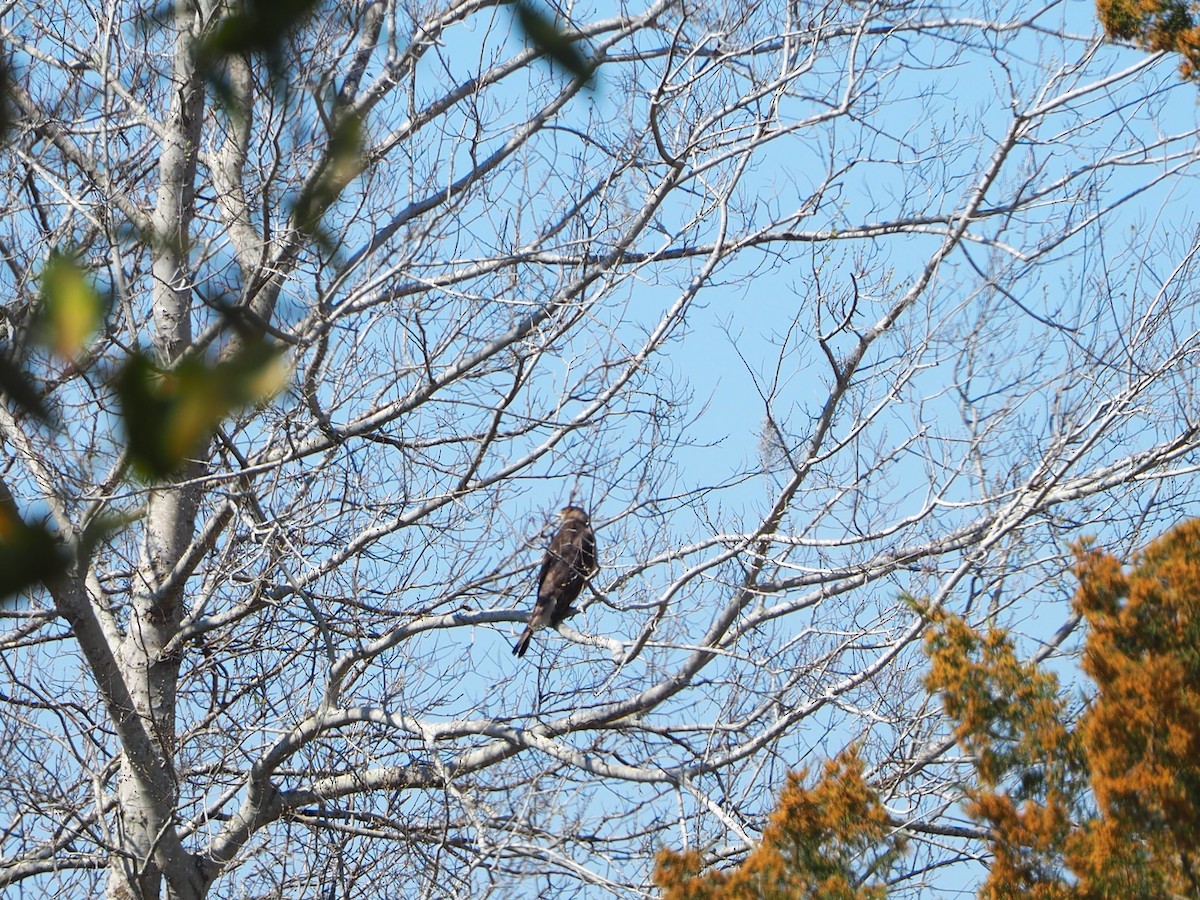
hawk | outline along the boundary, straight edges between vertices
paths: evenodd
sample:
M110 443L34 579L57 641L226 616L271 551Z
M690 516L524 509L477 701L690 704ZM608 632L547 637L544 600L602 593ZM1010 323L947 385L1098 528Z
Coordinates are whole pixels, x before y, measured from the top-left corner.
M562 525L550 544L541 566L538 578L537 599L527 627L512 651L517 657L524 657L535 631L548 625L557 626L562 623L571 611L571 605L580 594L586 580L598 571L595 538L586 512L580 507L568 506L558 512Z

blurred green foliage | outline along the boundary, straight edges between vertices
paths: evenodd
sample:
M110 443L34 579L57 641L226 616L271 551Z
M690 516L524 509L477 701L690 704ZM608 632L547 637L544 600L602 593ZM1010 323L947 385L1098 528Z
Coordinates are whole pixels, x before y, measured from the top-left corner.
M590 85L598 65L580 50L578 42L568 37L555 18L528 0L516 0L516 21L533 47L581 83Z
M168 367L135 348L109 372L108 381L118 401L128 457L134 474L151 482L176 475L189 459L203 457L205 447L222 420L238 409L265 400L284 388L290 374L281 350L269 343L235 311L214 305L237 340L215 361L187 354ZM321 10L320 0L242 0L232 6L194 45L196 70L229 115L238 115L228 74L230 58L252 60L263 66L272 84L280 85L291 75L287 44L294 33ZM89 346L102 330L111 304L79 261L70 251L54 250L43 265L31 337L64 366L87 369L96 363L89 358ZM336 242L322 227L324 215L363 169L364 121L350 109L333 111L324 161L290 208L293 226L330 251ZM64 544L47 523L32 525L23 519L6 486L0 480L0 603L46 580L72 564ZM597 65L561 27L558 18L527 0L515 0L515 22L533 48L581 84L591 84ZM0 349L0 402L48 427L62 427L36 378L27 370L24 346L14 341ZM17 123L9 101L12 59L0 56L0 146ZM149 8L141 21L146 28L170 27L177 5L167 3ZM129 240L154 243L160 236L129 232Z
M67 254L55 250L50 256L42 270L41 279L41 304L38 311L40 337L44 344L66 360L77 361L84 350L86 344L99 329L107 312L107 302L94 287L77 261Z
M112 380L120 405L131 461L137 473L150 480L167 478L178 472L187 460L199 454L221 421L236 409L271 397L285 385L289 373L278 350L262 341L253 341L229 358L213 363L189 356L168 369L160 368L143 352L134 352Z
M31 525L22 520L11 501L0 503L0 603L9 598L64 571L71 560L62 543L45 523Z

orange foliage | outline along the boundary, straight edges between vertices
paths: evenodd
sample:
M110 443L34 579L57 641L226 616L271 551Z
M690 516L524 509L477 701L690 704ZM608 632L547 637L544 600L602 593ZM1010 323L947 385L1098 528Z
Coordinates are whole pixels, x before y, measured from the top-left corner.
M979 781L966 788L965 809L971 818L989 825L993 860L988 879L980 891L981 898L1007 898L1019 893L1042 900L1072 897L1070 885L1063 879L1063 854L1080 794L1081 761L1077 742L1065 722L1067 715L1055 676L1019 659L1005 631L995 628L981 636L956 616L936 612L925 648L932 664L925 683L930 692L940 692L947 713L956 723L954 736L973 759Z
M940 696L958 742L974 767L974 782L964 787L963 809L986 828L993 861L978 895L985 900L1020 897L1036 900L1107 900L1111 898L1200 897L1200 523L1199 519L1177 527L1138 553L1129 566L1084 544L1077 548L1078 589L1074 601L1087 629L1081 664L1096 690L1075 723L1056 676L1019 657L1007 632L993 627L981 633L956 616L933 611L925 647L931 663L925 686ZM803 774L790 776L759 846L735 869L705 872L700 853L660 852L654 877L666 900L767 900L801 898L883 899L887 890L880 879L903 852L902 840L890 830L879 797L864 780L862 760L853 749L827 764L821 779L806 789Z
M981 635L956 617L936 613L926 647L932 663L926 686L941 694L946 711L956 723L954 736L975 762L977 782L965 789L967 814L988 826L993 862L980 896L1053 898L1200 897L1200 583L1200 523L1180 525L1137 555L1127 571L1112 557L1084 546L1078 547L1076 606L1088 626L1081 667L1095 683L1095 695L1073 729L1055 677L1018 658L1005 632L995 629Z
M1183 57L1179 70L1184 78L1195 79L1200 75L1200 29L1196 21L1196 4L1187 0L1096 0L1098 18L1107 36L1115 40L1127 40L1146 50L1176 52Z
M811 789L804 786L805 773L789 774L777 807L771 815L760 844L736 869L703 871L702 856L692 850L681 854L665 849L658 854L654 880L665 900L799 900L803 898L828 898L832 900L883 900L887 888L871 877L885 872L903 851L903 841L892 833L877 793L864 781L862 760L853 749L826 763L823 775Z
M1112 557L1096 552L1081 552L1077 570L1081 584L1075 602L1090 626L1082 666L1097 685L1097 697L1078 727L1091 767L1092 790L1105 819L1093 827L1096 851L1080 863L1100 884L1111 876L1110 845L1132 832L1140 835L1141 858L1162 873L1166 890L1200 896L1200 714L1200 520L1183 524L1142 550L1126 574Z

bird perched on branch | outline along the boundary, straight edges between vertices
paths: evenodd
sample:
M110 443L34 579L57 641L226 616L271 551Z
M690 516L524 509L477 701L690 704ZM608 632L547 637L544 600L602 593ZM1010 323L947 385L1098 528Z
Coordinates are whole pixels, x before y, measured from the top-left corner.
M562 525L550 544L541 566L538 578L537 599L527 627L512 652L519 657L524 657L535 631L548 625L559 626L571 612L571 605L580 594L586 581L598 571L594 533L587 514L581 507L567 506L558 512Z

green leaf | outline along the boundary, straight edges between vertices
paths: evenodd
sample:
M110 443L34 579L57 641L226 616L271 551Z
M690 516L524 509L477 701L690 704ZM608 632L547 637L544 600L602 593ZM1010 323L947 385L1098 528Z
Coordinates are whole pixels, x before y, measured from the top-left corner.
M237 10L222 17L205 41L207 51L217 56L238 55L261 55L278 62L282 56L283 45L290 34L312 16L319 4L319 0L245 0Z
M200 454L219 423L235 409L268 399L284 387L289 373L280 351L261 341L254 341L229 359L211 365L200 359L186 358L169 370L160 369L142 353L133 354L117 374L114 385L121 408L132 464L141 475L153 479L166 478L179 471L185 461Z
M306 191L301 194L294 204L292 215L296 228L311 236L322 240L323 234L320 227L321 219L330 206L337 200L345 189L363 170L362 152L363 140L362 121L358 116L348 115L338 122L328 140L325 165L319 176Z
M595 63L581 52L576 42L565 35L553 18L527 0L516 0L516 21L532 46L582 83L589 84L597 67Z
M275 81L287 76L284 50L288 36L311 18L320 4L320 0L243 0L235 9L222 17L198 45L196 58L198 68L222 101L229 101L232 95L225 77L223 61L234 56L261 58L265 63L268 74Z
M164 435L170 413L171 402L159 380L162 375L144 354L136 353L122 367L115 378L114 387L120 404L131 458L136 469L143 474L152 477L164 477L178 469L182 462L182 457L169 453Z
M4 348L0 348L0 389L12 403L47 424L53 424L53 416L45 404L40 393L28 375Z
M81 268L71 256L55 251L51 255L42 271L42 292L40 313L42 337L47 346L66 359L77 360L88 341L100 327L106 311L106 304L87 278Z
M64 571L71 561L61 541L43 524L31 525L23 521L10 505L0 503L0 601L6 600Z

